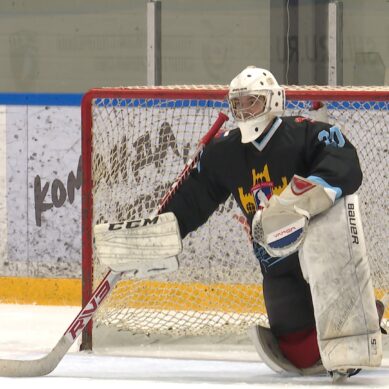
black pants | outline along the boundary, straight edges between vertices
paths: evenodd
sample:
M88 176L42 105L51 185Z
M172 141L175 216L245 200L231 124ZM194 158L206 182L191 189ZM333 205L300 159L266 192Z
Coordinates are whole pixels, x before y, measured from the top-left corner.
M263 276L263 288L265 303L271 329L275 335L282 335L314 327L315 323L312 299L309 285L304 279L301 270L298 258L298 253L296 253L284 258L271 258L260 246L254 247L255 253L260 263Z

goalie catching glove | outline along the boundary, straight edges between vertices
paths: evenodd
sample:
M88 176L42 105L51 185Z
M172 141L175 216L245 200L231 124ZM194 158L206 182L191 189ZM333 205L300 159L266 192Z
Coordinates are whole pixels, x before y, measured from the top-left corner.
M252 226L252 233L254 241L262 246L273 257L287 256L298 250L305 237L307 227L310 218L328 209L334 204L336 193L335 191L302 177L294 175L291 181L280 196L274 195L265 203L265 207L257 211L253 219Z
M138 278L146 277L157 274L172 272L178 270L178 261L176 257L182 250L182 243L178 223L174 214L170 212L148 219L132 220L119 223L107 223L96 225L94 229L95 243L98 257L101 263L105 265L114 271L121 272L131 272Z

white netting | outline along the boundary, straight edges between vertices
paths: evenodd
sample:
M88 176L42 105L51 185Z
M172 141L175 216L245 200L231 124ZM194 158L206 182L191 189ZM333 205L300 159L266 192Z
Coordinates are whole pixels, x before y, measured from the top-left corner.
M255 323L267 324L261 286L262 276L245 231L240 211L231 197L217 211L204 226L184 240L184 252L180 258L180 270L172 275L146 281L123 280L96 316L95 324L110 326L133 333L185 335L238 333ZM107 88L107 98L92 99L93 147L93 224L104 220L117 221L148 216L156 207L159 200L182 169L188 157L192 154L199 139L212 125L221 109L227 111L227 104L223 99L226 92L225 87L196 87L199 90L222 90L215 98L195 96L193 87L182 88L191 92L190 97L171 98L155 96L155 89L138 88L149 93L149 97L138 97L131 89L112 99ZM343 125L345 134L357 146L364 174L364 183L360 191L366 236L377 295L389 289L388 229L389 225L388 190L389 155L388 101L351 101L349 97L347 101L326 101L330 121ZM309 114L310 101L300 100L288 101L286 114ZM95 286L107 270L95 265ZM287 89L296 93L316 89L299 87ZM331 88L320 88L331 96ZM233 128L234 124L230 119L226 128Z

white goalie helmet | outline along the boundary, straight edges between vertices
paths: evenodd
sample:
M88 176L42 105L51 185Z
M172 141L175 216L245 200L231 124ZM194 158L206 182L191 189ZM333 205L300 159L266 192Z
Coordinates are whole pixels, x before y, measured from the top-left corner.
M278 83L272 73L267 70L250 66L245 69L232 80L229 87L229 103L232 114L241 131L242 139L242 143L248 143L253 141L258 138L273 120L276 117L283 114L285 103L285 95L284 90Z

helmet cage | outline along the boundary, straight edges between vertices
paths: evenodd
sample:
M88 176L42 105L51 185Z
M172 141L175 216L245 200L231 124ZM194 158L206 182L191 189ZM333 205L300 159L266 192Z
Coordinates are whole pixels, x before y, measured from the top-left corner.
M229 103L231 112L234 119L238 121L244 121L254 119L263 116L267 115L271 110L271 102L273 94L272 90L263 89L263 90L240 92L231 93L229 97ZM244 99L242 102L242 98Z

